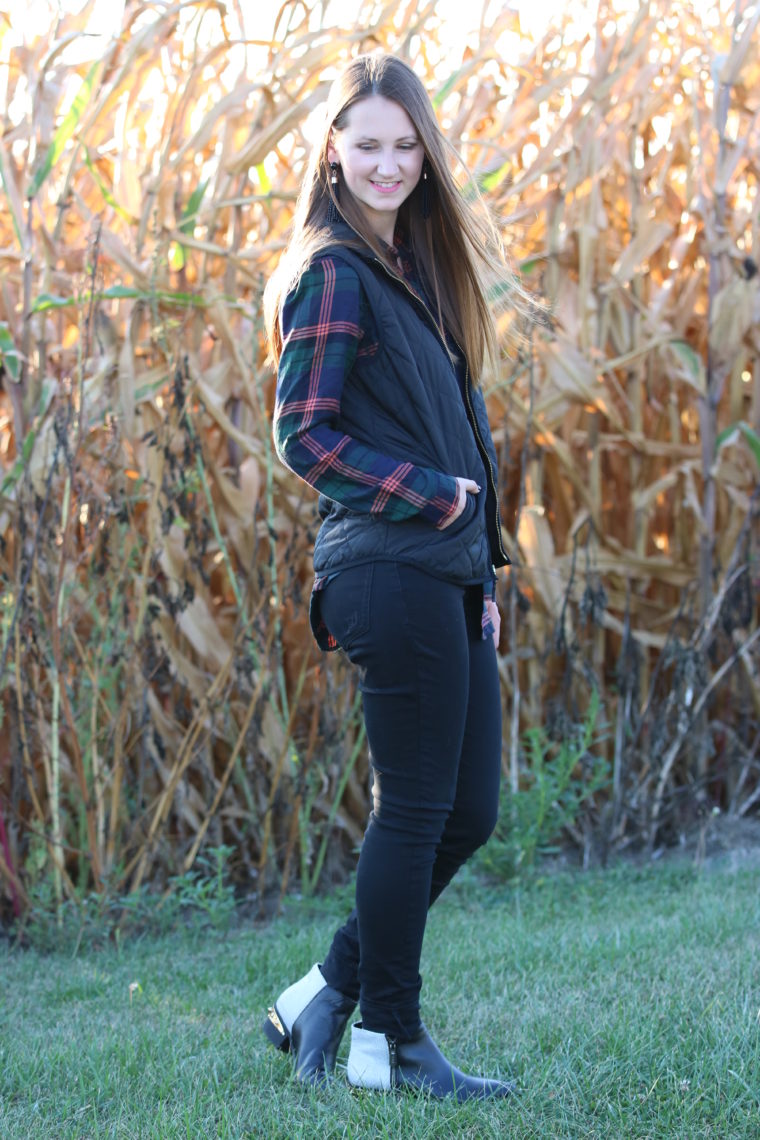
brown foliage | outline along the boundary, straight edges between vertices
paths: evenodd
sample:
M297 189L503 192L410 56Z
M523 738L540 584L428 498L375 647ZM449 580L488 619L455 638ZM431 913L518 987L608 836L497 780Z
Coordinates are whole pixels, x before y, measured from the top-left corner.
M758 658L757 480L760 463L760 277L757 273L760 85L760 15L726 3L602 5L595 27L564 26L531 43L509 9L445 57L434 4L364 4L352 29L319 26L320 5L283 4L271 42L245 45L239 9L201 1L164 8L128 1L120 30L101 40L81 37L91 8L21 38L8 26L0 31L3 85L0 340L4 371L0 402L3 746L0 755L0 878L19 909L36 879L52 870L59 898L87 883L122 891L190 867L202 843L234 843L241 884L284 888L297 866L306 891L359 840L365 809L363 752L352 682L341 661L320 659L308 633L309 554L317 522L312 494L280 467L270 448L273 384L261 337L261 290L284 244L308 139L332 67L353 52L380 47L413 59L434 96L442 124L501 218L524 281L547 299L552 315L485 383L502 464L504 518L515 566L502 594L509 619L501 666L508 717L505 766L519 787L521 727L542 722L559 734L583 716L590 677L602 689L613 795L595 820L608 843L658 834L701 800L746 811L757 798Z

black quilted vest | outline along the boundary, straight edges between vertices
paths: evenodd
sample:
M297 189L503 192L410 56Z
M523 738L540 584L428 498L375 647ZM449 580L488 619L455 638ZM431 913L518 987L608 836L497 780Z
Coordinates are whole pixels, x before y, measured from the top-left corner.
M488 580L494 568L508 563L500 532L496 482L497 462L482 394L467 378L465 403L455 370L434 322L423 303L369 250L366 256L340 245L329 248L329 256L350 265L356 273L371 307L380 343L377 353L358 357L345 383L336 428L395 459L435 469L445 474L472 478L483 488L477 496L469 495L464 514L442 531L417 516L401 521L385 521L382 516L356 513L321 495L319 505L323 521L314 547L314 569L319 577L368 561L391 560L412 564L438 577L464 585Z

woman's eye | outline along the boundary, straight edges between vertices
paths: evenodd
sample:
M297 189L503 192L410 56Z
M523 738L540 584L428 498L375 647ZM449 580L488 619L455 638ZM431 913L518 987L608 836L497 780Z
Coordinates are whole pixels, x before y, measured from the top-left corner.
M412 143L403 143L398 145L399 150L406 152L415 150L418 145L415 141ZM371 143L358 143L358 149L366 152L376 150L376 145Z

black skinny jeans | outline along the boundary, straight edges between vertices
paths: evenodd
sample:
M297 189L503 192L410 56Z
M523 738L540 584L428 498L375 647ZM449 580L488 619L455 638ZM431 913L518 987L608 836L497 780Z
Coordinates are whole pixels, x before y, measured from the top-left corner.
M364 1028L409 1041L419 1031L420 955L428 909L468 857L488 839L496 823L501 759L501 718L499 681L494 644L481 635L482 586L462 587L440 580L406 564L378 562L343 571L323 589L320 599L322 619L358 669L373 776L373 806L358 862L355 909L337 933L321 969L325 979L336 989L359 1000Z

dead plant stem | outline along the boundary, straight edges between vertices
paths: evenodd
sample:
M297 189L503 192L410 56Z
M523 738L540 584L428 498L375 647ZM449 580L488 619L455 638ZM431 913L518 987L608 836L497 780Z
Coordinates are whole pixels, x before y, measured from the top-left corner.
M248 705L236 739L223 773L214 799L198 831L192 846L184 861L183 869L186 873L192 866L210 823L215 816L238 758L245 742L247 733L265 687L266 675L263 670L259 670L257 683ZM264 657L268 656L274 635L274 627L270 626Z
M528 378L529 386L529 398L526 423L520 458L520 473L518 501L515 523L515 553L516 563L510 570L509 610L510 622L510 637L512 660L512 701L510 725L510 758L509 763L510 785L513 796L517 794L519 787L519 758L521 693L519 671L518 638L519 556L519 535L522 513L526 499L526 479L533 427L533 415L535 390L533 329L531 327L528 346L529 360Z

